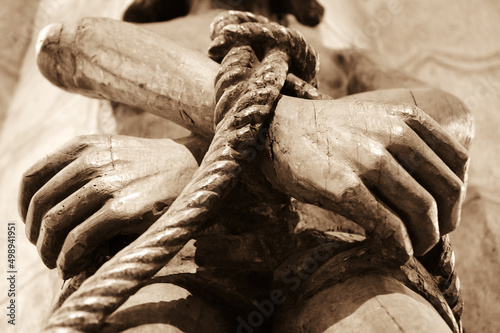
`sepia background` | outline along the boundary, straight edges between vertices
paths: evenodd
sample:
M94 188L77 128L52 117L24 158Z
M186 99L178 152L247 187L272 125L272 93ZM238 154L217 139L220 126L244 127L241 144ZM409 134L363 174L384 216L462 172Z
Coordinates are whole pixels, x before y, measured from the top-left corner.
M500 2L495 0L323 0L326 9L325 18L317 29L326 45L335 48L355 47L367 50L378 61L406 71L420 79L454 94L461 98L471 109L476 123L476 133L471 150L471 161L467 199L463 209L462 224L451 236L456 250L457 267L465 296L464 327L469 332L500 332L500 285L497 280L500 275L500 157L498 145L500 138ZM106 117L107 103L63 92L50 84L38 72L35 61L35 35L47 24L58 21L73 20L87 16L104 16L119 19L131 0L80 1L74 0L0 0L0 167L0 272L0 302L2 310L8 299L6 293L6 225L10 220L17 223L17 254L18 272L17 325L15 329L6 323L5 315L0 312L0 332L19 332L38 331L41 323L61 282L54 271L48 271L39 260L36 250L24 237L24 227L17 212L18 188L23 171L50 151L77 135L106 132L113 132L115 128L111 117Z

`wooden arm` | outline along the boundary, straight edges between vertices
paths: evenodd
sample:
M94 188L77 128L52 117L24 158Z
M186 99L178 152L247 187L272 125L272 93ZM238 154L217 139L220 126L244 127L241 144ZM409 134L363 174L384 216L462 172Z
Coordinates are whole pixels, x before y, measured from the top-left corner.
M214 134L213 113L215 102L213 83L219 66L207 57L195 51L190 50L147 30L142 29L132 24L102 18L87 18L72 24L52 24L41 31L37 48L38 65L43 75L57 86L69 91L95 98L102 98L141 108L172 121L202 136L210 137ZM109 44L110 36L117 41L113 44Z

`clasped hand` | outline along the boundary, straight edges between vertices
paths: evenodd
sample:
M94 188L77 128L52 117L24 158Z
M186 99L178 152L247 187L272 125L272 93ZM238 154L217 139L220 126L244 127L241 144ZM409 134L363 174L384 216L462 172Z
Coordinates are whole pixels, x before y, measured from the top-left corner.
M191 178L198 165L190 151L183 145L168 139L146 139L124 136L93 135L78 137L39 161L24 173L20 193L20 213L26 225L26 233L30 241L35 244L45 265L50 268L58 267L62 276L73 275L83 270L88 262L88 256L100 244L119 234L136 234L144 231L165 212Z
M271 156L271 171L267 170L268 178L274 178L274 183L290 195L302 201L319 205L346 217L363 227L369 235L374 235L383 242L384 254L403 262L413 253L418 256L422 255L438 242L439 237L455 229L459 223L461 206L465 193L464 181L468 165L468 154L465 148L445 131L438 123L416 106L403 103L356 100L317 101L300 99L283 98L278 104L270 130Z

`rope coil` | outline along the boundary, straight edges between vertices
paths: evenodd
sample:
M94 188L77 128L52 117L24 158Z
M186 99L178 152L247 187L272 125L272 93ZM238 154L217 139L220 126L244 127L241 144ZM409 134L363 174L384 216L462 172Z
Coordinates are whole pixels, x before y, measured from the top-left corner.
M216 132L208 151L193 178L165 214L149 229L135 241L106 263L61 305L48 320L45 332L85 332L99 330L109 314L113 312L141 287L145 281L158 272L203 226L214 206L232 189L244 167L250 159L246 149L254 145L259 132L271 118L273 108L286 81L290 69L305 82L295 79L287 86L298 93L305 86L309 92L302 93L318 96L310 86L317 86L316 74L319 67L317 54L305 41L300 33L285 28L253 14L232 11L218 16L211 25L213 42L209 53L213 58L223 61L215 83L217 102L215 113Z

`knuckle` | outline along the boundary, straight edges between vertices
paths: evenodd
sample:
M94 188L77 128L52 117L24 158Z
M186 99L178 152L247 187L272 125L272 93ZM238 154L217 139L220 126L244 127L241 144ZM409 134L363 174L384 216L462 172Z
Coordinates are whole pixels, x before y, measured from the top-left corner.
M424 241L430 246L434 246L439 240L440 235L438 213L438 206L436 201L430 194L426 193L421 198L420 203L422 207L420 221L427 221L427 222L423 229L425 237Z
M421 118L423 113L421 109L414 105L413 105L406 103L401 103L396 106L396 114L397 114L404 119L408 119L413 120Z
M440 238L440 235L439 228L433 228L429 234L428 239L428 241L431 247L432 247L438 243Z
M50 211L43 216L41 223L41 231L44 230L46 230L50 228L53 228L55 223L53 216L52 209Z
M32 213L32 215L34 215L33 213L37 213L42 202L44 196L41 190L40 190L36 192L31 199L28 207L28 211Z
M417 206L422 208L415 212L420 212L418 219L422 221L430 221L429 229L438 237L439 235L438 212L438 205L436 200L431 194L424 190L419 194Z
M57 247L57 244L55 243L53 230L50 227L42 226L40 230L40 235L36 244L37 249L40 257L45 265L50 269L55 268L55 261L57 256L56 251L54 247Z
M112 200L107 204L106 205L106 210L110 212L113 216L118 217L122 217L125 215L124 212L124 206L122 200L118 199L119 200Z
M408 135L409 127L402 121L399 119L392 117L390 124L389 130L390 136L389 145L396 144L400 144L406 140L404 139L408 137Z
M62 272L67 272L71 270L76 262L85 254L86 250L86 243L84 240L80 239L80 235L77 228L68 233L61 250L57 259L57 265Z
M373 162L372 167L376 170L386 170L388 165L391 163L392 156L389 155L384 149L380 147L380 148L375 151L375 159Z
M118 183L120 183L120 180L118 180L114 177L108 176L104 174L104 175L94 178L86 185L87 191L97 194L107 195L111 196L117 189Z
M85 153L79 159L81 164L83 164L83 166L90 167L95 165L96 163L96 159L94 155L95 154Z
M29 180L31 179L35 171L35 169L34 171L35 165L32 166L23 172L21 182L21 188L25 187L28 181Z
M450 174L450 176L448 180L449 196L448 197L451 202L456 202L457 200L461 200L465 196L466 188L465 184L455 174Z
M353 176L349 176L344 179L344 183L340 186L341 192L338 199L341 201L350 200L353 198L359 197L359 195L363 189L364 185L360 178Z
M423 209L427 214L437 218L437 203L433 196L425 190L420 194L419 199L420 197L420 202L419 204L425 209ZM432 213L432 215L430 214L428 213Z
M47 248L46 243L39 242L37 245L37 249L40 257L45 266L50 269L56 268L56 261L57 255L52 252L51 251L51 250Z
M51 230L57 228L57 226L60 221L57 217L62 214L62 209L56 206L48 211L43 217L41 223L41 228L42 228L46 230Z
M112 199L107 202L105 206L106 211L112 216L114 220L123 222L131 220L138 216L143 211L135 209L138 207L132 205L128 205L123 199L118 198L116 199Z
M79 162L82 169L81 172L90 172L88 173L96 172L105 167L109 164L111 164L111 161L109 157L109 151L101 151L99 148L95 151L90 151L85 153L80 157Z
M364 155L368 158L366 165L366 173L369 174L375 173L379 174L382 170L386 170L390 162L391 156L384 147L378 144L371 144L368 149L368 153Z
M431 236L429 238L429 245L430 243L429 249L433 247L438 243L440 239L440 235L439 231L438 231L431 233Z
M450 213L449 222L445 227L446 230L442 230L446 233L453 231L457 229L460 223L461 215L461 208L462 204L465 199L466 189L462 183L461 189L456 192L453 197L450 198L450 204L449 208Z

